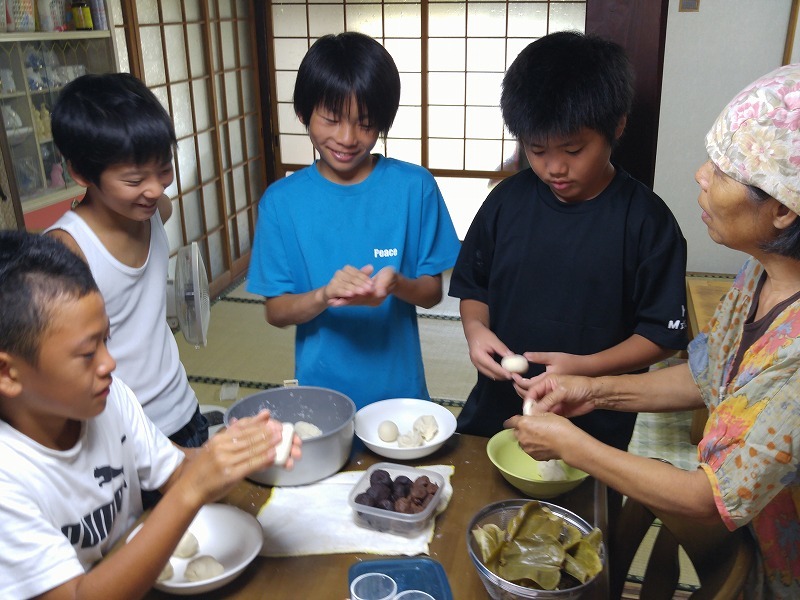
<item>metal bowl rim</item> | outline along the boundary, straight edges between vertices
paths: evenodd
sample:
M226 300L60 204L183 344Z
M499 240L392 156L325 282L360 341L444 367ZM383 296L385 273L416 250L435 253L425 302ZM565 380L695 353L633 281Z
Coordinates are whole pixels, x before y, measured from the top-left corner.
M354 422L356 411L355 403L346 395L330 388L315 386L299 386L291 387L281 386L283 387L272 388L253 393L238 400L228 407L224 414L223 419L225 427L229 427L229 416L233 409L256 396L266 393L282 390L315 390L332 393L348 401L351 410L349 416L342 424L335 428L318 436L304 440L304 444L325 439L340 433L345 427Z

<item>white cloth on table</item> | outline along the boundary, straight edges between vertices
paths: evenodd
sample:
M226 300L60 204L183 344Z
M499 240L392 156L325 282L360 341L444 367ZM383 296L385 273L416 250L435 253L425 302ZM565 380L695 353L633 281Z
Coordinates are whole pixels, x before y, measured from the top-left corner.
M260 555L273 557L364 552L383 555L415 555L428 553L428 545L433 537L436 518L432 518L424 530L412 537L372 530L356 524L348 498L353 487L363 475L365 471L345 471L309 485L273 488L270 498L260 511L257 517L262 526L264 541ZM450 478L454 471L452 464L420 467L441 474L445 481L435 515L444 511L452 495Z

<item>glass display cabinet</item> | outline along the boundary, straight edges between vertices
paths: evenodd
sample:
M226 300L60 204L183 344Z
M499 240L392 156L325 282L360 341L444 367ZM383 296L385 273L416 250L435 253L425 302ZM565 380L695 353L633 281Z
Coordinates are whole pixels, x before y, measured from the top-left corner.
M113 37L109 30L94 31L32 32L0 33L0 109L3 121L0 142L6 146L11 165L6 170L10 194L20 203L24 212L36 210L81 194L83 189L70 179L64 162L52 140L50 113L61 88L73 79L86 73L113 72L117 70Z

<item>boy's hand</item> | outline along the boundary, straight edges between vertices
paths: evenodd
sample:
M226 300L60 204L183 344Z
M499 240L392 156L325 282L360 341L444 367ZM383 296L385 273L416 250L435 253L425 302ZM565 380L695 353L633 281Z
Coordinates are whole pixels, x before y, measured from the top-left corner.
M275 461L275 446L280 442L282 425L277 421L271 419L268 411L263 411L256 416L240 419L230 424L228 428L216 434L200 449L188 458L176 484L184 488L198 500L200 505L219 500L246 476L255 471L269 467ZM300 440L296 435L290 455L285 468L291 468L294 460L300 457Z
M328 306L342 306L354 304L354 299L372 294L374 290L374 284L371 278L374 269L373 265L366 265L359 269L347 264L344 268L337 270L330 282L325 286L324 293Z
M571 354L560 352L527 352L523 354L530 363L545 365L545 373L558 373L580 375L591 375L594 373L589 372L591 359L587 356Z
M328 301L328 306L379 306L393 291L397 285L398 275L394 268L390 266L385 267L370 278L375 268L371 265L367 265L358 270L348 266L337 272L326 290L326 294L330 293L339 294ZM333 285L335 281L337 285Z
M505 356L513 354L508 348L488 327L474 325L469 328L467 339L470 359L474 366L483 374L493 380L512 380L512 374L501 366L496 359L497 356Z

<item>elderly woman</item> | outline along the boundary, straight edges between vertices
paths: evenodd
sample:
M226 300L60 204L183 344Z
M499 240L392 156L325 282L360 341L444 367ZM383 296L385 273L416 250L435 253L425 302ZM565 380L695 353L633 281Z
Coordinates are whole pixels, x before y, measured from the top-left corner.
M536 459L560 458L598 478L622 493L667 514L682 515L712 523L721 521L731 530L748 524L759 546L759 561L747 584L754 597L800 598L800 470L800 189L800 63L782 67L751 84L729 103L705 138L709 159L696 173L702 218L713 241L751 255L703 332L690 343L688 363L643 374L593 378L548 374L529 380L516 376L516 387L533 416L515 416L505 424L514 428L521 447ZM693 409L706 405L710 414L698 452L700 467L694 473L606 446L573 425L567 418L598 409L657 412Z

